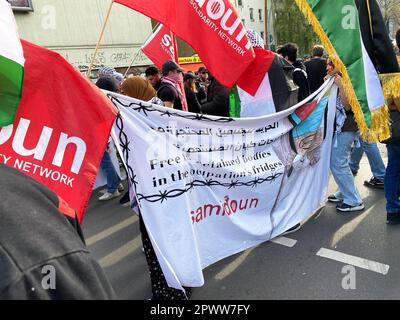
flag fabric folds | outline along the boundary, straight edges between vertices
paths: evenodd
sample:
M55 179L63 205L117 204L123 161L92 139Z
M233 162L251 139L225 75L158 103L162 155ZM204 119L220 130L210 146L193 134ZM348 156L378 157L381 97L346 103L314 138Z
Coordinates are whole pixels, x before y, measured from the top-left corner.
M22 89L24 70L24 60L22 48L18 33L16 24L10 4L4 0L0 0L0 127L6 126L12 123L15 117L16 112L21 100Z
M141 48L142 50L155 65L161 70L162 66L167 60L178 61L175 43L175 39L174 35L168 28L161 24L157 29Z
M233 5L227 0L220 0L216 1L206 0L192 0L188 1L168 0L149 1L135 0L114 0L118 3L126 6L158 21L168 27L176 35L181 38L193 47L197 52L206 66L219 82L227 87L232 87L254 59L255 55L252 47L246 34L245 28Z
M357 7L354 0L338 0L334 1L322 0L295 0L298 6L312 26L324 45L332 60L343 76L345 90L353 111L359 128L363 138L369 141L384 140L390 136L388 117L388 111L378 73L363 41Z
M76 212L80 221L82 221L87 203L91 194L98 170L117 112L115 108L103 93L63 58L59 54L22 40L23 51L25 58L25 73L22 98L14 123L0 130L0 161L23 172L48 187L69 204Z

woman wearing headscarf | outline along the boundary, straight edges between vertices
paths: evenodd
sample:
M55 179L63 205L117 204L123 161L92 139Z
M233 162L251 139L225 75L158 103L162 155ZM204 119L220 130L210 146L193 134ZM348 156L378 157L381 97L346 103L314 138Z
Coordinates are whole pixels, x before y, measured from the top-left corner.
M187 298L190 294L190 289L186 289L186 293L180 290L169 287L165 278L151 242L143 220L139 211L139 218L140 228L143 246L150 274L152 290L152 300L187 300ZM136 99L162 105L162 101L157 97L157 93L149 81L141 77L130 77L123 82L121 88L121 93Z

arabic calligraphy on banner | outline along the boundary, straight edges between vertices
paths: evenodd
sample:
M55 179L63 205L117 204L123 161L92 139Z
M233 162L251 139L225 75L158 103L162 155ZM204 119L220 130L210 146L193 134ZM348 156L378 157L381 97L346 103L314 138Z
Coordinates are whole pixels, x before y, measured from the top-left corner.
M200 286L204 283L202 269L221 259L277 236L305 218L324 203L328 180L333 124L336 102L336 91L331 95L331 83L326 84L325 89L311 97L312 101L266 117L241 119L221 118L173 110L110 93L109 96L120 112L113 129L113 138L126 165L130 182L134 189L141 213L169 286L176 288Z

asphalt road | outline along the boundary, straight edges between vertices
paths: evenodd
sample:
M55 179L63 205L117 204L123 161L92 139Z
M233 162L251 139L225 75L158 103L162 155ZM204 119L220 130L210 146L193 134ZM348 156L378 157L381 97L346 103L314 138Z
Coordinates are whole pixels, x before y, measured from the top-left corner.
M238 300L255 299L395 299L400 299L400 254L398 247L400 240L400 226L386 226L385 198L383 190L369 189L362 184L364 180L370 179L371 174L367 159L363 157L361 168L356 178L356 182L367 209L360 213L337 214L334 204L329 204L318 214L310 218L298 232L290 234L273 242L268 242L223 260L204 270L205 286L194 289L192 299L234 299ZM105 270L119 298L124 299L145 300L151 297L150 281L142 248L137 217L127 208L120 206L117 199L102 203L97 200L98 194L94 192L91 199L83 227L89 248ZM332 192L337 189L332 178L328 190ZM382 154L386 163L386 149L382 146Z

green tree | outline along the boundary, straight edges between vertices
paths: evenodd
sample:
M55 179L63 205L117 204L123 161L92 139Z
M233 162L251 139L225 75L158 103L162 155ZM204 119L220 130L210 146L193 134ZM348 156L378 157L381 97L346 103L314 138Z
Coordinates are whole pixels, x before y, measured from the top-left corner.
M313 46L314 45L319 42L318 38L314 32L311 25L306 20L304 16L298 8L294 0L275 0L275 31L277 38L277 44L280 45L290 42L296 43L299 47L299 58L306 54L310 54Z

